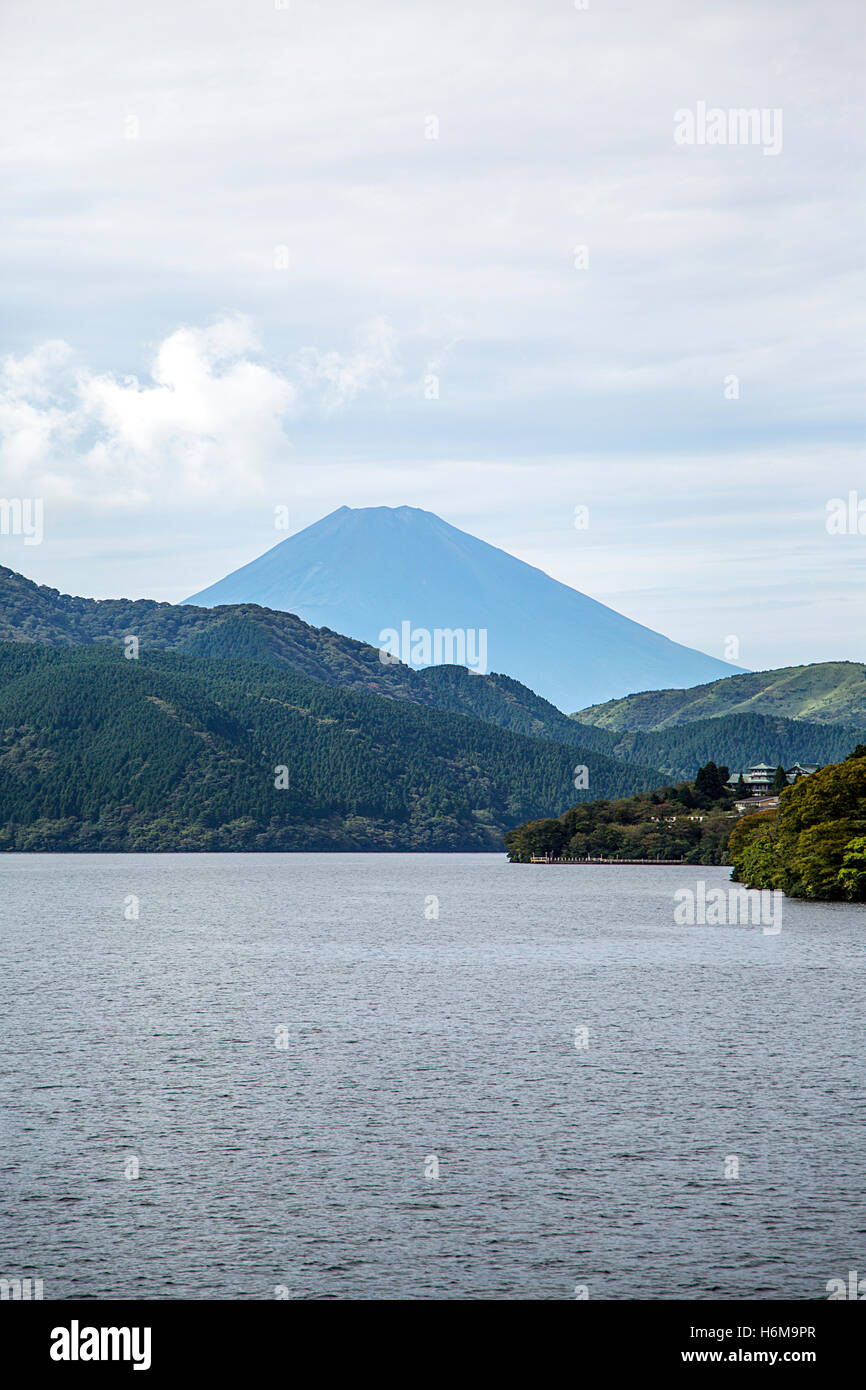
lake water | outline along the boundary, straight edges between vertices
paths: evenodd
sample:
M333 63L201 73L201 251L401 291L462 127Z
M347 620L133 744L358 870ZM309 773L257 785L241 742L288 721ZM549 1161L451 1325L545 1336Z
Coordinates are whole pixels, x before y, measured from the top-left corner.
M863 1003L866 908L785 902L782 928L675 925L672 896L679 887L728 886L727 869L508 866L498 855L312 855L0 856L0 964L2 968L2 1133L0 1139L0 1277L42 1277L46 1298L274 1298L277 1288L294 1298L572 1298L581 1284L593 1299L824 1298L827 1280L866 1268Z

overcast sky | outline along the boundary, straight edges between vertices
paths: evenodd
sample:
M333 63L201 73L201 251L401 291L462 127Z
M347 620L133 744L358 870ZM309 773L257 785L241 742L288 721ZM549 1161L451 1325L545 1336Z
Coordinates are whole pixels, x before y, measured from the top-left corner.
M720 656L736 636L741 664L756 668L830 658L866 659L866 535L827 533L827 502L855 490L864 501L864 72L866 9L861 0L664 0L563 0L316 3L312 0L148 0L148 4L5 0L0 11L0 153L4 186L0 497L44 498L44 543L0 535L0 562L70 593L181 599L278 542L273 509L286 505L295 531L340 505L420 505L676 639ZM675 132L704 108L764 110L764 132L751 143L678 143ZM579 506L590 508L586 530L574 526Z

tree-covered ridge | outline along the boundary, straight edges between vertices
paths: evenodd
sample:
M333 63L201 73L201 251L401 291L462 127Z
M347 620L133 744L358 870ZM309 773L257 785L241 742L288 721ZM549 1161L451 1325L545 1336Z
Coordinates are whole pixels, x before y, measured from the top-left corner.
M143 600L112 599L97 600L64 595L46 586L38 586L15 572L0 566L0 640L23 641L66 647L98 643L120 644L128 634L138 636L142 649L183 652L193 655L252 660L289 667L321 681L406 697L412 673L408 667L383 665L375 648L325 629L312 628L294 615L248 605L213 609Z
M823 765L843 759L864 736L862 730L833 725L825 725L752 714L738 714L696 721L655 732L630 731L619 734L602 731L609 741L601 745L610 756L659 768L668 777L688 779L694 776L698 768L711 760L725 763L736 772L758 762L789 767L797 762ZM594 746L589 737L582 735L586 746ZM588 726L576 725L583 732Z
M252 661L296 671L328 684L386 695L454 713L468 714L525 736L545 738L659 771L658 781L693 777L698 767L714 757L737 769L761 760L789 765L797 760L822 764L842 758L862 737L857 731L750 715L702 721L653 733L618 732L578 722L516 680L501 674L476 675L460 666L435 666L416 671L400 663L382 664L377 649L324 628L313 628L293 615L250 605L212 609L142 600L94 600L65 596L0 567L0 638L66 646L105 643L119 646L129 633L138 636L142 651L168 650L193 656Z
M453 713L464 713L530 737L540 737L605 753L616 740L603 731L577 725L567 715L515 679L498 674L475 675L462 666L444 665L417 671L401 663L383 663L376 648L324 628L314 628L291 614L249 605L209 609L144 600L94 600L69 596L36 584L13 571L0 567L0 640L23 641L66 647L102 643L120 646L128 634L138 636L142 651L174 651L185 655L258 662L301 673L328 684L385 695Z
M733 807L733 795L725 787L729 769L712 762L700 769L694 782L683 782L616 800L598 799L575 806L555 818L530 821L505 834L505 841L510 861L524 863L539 857L558 859L682 859L691 864L725 864L726 846L737 814Z
M60 649L22 642L0 644L0 847L10 850L147 850L312 849L501 850L503 830L516 821L572 800L575 762L587 765L592 787L622 794L653 783L652 773L620 764L599 754L523 736L470 717L330 685L264 664L154 652L127 661L120 647L99 645ZM279 767L286 767L288 786L276 786Z
M733 831L730 848L734 877L751 888L780 889L790 896L809 899L866 901L866 746L860 746L842 762L822 769L783 792L777 809L744 817Z
M735 675L688 689L675 689L644 692L583 709L574 715L577 721L617 732L628 730L659 730L703 719L735 714L752 714L861 728L866 727L866 665L852 662L829 662Z

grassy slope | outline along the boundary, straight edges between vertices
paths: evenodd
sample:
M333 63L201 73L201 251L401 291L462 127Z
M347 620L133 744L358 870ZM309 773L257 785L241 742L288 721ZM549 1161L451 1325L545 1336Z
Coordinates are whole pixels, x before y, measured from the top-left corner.
M734 676L686 690L667 690L637 694L581 710L572 716L579 722L614 732L629 730L662 730L698 720L736 714L755 714L859 728L866 727L866 666L856 662L830 662Z

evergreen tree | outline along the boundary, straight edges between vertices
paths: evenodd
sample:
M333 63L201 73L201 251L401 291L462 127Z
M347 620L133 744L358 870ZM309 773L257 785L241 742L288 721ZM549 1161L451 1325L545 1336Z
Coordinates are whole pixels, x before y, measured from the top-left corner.
M476 719L403 700L339 687L268 663L143 650L138 660L126 660L118 647L104 643L62 649L29 642L0 642L0 851L433 850L497 850L506 828L521 819L559 811L571 802L575 762L587 766L594 795L623 796L651 786L660 776L592 751L534 738Z
M724 793L727 776L727 768L723 779L720 770L712 759L704 766L699 769L695 779L695 792L713 801L719 800Z

